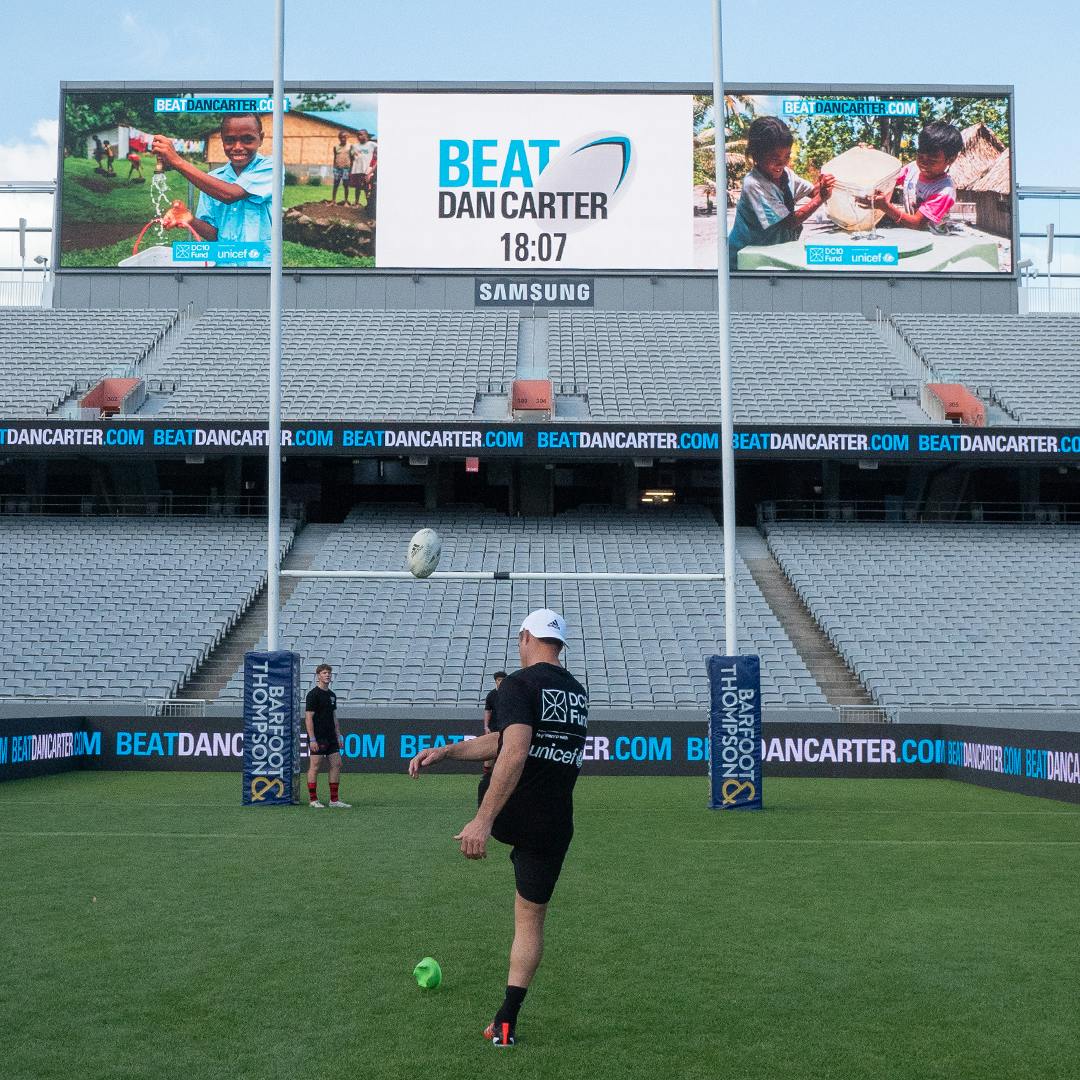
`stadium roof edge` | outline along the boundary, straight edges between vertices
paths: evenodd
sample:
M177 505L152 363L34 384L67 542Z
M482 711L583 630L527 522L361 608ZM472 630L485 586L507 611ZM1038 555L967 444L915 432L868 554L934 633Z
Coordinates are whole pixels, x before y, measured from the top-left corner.
M342 93L487 91L492 92L596 92L711 93L712 82L644 82L524 81L324 81L307 79L285 82L289 92L317 91ZM951 85L945 84L757 83L729 80L728 88L749 94L786 93L884 93L1014 95L1014 85L994 84ZM161 90L201 92L214 91L267 91L271 83L270 78L260 81L212 80L60 81L61 91L87 91L114 92L118 90L149 91Z

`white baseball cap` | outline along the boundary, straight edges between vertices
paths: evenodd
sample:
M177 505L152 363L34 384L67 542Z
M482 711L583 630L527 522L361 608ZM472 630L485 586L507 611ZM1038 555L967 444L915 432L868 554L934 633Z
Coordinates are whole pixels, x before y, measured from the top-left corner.
M561 615L551 609L544 608L535 610L528 615L522 623L519 632L527 631L536 638L543 638L556 639L567 645L565 621Z

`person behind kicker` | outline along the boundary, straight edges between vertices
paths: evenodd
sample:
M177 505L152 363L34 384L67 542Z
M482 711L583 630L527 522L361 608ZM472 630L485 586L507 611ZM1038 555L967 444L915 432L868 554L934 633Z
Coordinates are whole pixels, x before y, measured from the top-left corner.
M336 694L329 689L332 676L332 666L324 663L316 667L316 685L308 692L305 705L305 718L309 747L309 765L307 777L309 796L309 805L313 808L325 808L317 795L317 783L318 775L324 761L328 765L330 796L329 807L334 808L350 808L350 804L340 800L341 748L342 738L336 716Z
M497 718L497 700L499 688L508 674L501 670L495 672L493 676L495 687L487 694L484 705L483 724L483 733L488 734L493 731L498 731ZM494 759L486 759L482 764L483 775L478 788L478 806L482 801L490 781L490 774L494 764Z
M114 162L115 154L115 150L108 139L103 142L103 153L107 175L115 176Z
M271 235L272 160L258 152L264 138L261 120L257 114L239 114L226 117L221 123L220 138L228 163L206 173L177 153L170 137L154 135L151 149L167 167L173 168L201 192L195 214L181 201L176 199L162 217L164 228L189 227L204 240L243 244L258 243L264 245L262 257L242 260L219 260L217 266L266 265Z
M517 1018L527 992L542 958L546 912L573 835L573 789L582 763L588 722L588 697L583 686L560 665L560 653L566 642L566 626L561 616L548 608L528 614L517 636L521 668L503 680L498 693L496 722L498 730L474 739L423 750L410 761L409 775L418 779L422 770L446 759L473 761L496 757L488 789L474 818L455 837L465 858L484 859L489 836L510 846L515 878L514 931L504 1000L483 1034L497 1047L515 1046Z
M778 117L767 116L755 119L749 127L747 152L754 166L744 179L729 240L729 268L736 271L738 253L743 247L773 245L797 240L801 234L803 221L818 209L831 195L835 181L831 174L821 174L816 184L809 182L790 169L791 154L794 138L788 126Z
M959 130L951 124L936 121L928 124L919 134L915 161L907 165L896 182L902 196L899 204L893 202L895 191L875 192L873 196L859 201L860 205L871 206L883 210L887 221L903 227L941 232L946 231L948 214L956 202L956 189L948 170L963 149L963 138Z

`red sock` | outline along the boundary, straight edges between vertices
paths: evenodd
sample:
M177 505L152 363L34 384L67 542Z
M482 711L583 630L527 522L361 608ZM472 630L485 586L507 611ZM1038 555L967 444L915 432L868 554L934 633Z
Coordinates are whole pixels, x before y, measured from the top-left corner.
M312 782L308 782L309 798L311 802L317 801L317 784Z
M338 797L339 783L331 782L330 785L331 801L334 802L338 801Z

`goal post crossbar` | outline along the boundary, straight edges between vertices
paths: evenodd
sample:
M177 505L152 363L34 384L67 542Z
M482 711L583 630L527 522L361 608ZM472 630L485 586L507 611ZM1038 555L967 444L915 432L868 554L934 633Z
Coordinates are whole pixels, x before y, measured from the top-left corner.
M327 579L410 580L539 581L625 581L648 582L724 582L724 575L720 573L651 573L621 572L525 572L503 571L437 571L423 579L417 579L410 571L368 570L279 570L280 577Z

